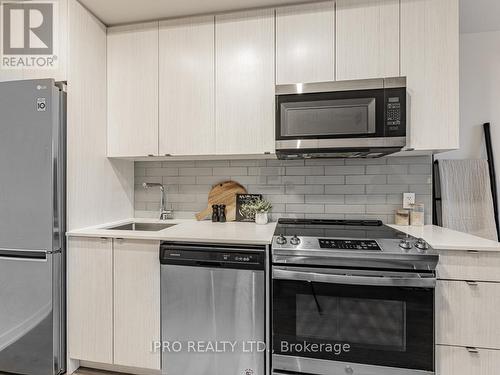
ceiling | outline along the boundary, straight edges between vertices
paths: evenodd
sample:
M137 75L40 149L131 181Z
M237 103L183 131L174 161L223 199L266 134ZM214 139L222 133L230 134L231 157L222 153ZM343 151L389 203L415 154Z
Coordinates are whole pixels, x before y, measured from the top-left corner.
M79 0L85 6L107 25L114 25L134 22L194 15L255 8L276 6L297 3L311 2L315 0L139 0ZM462 33L493 31L500 30L500 0L460 0L460 29Z
M490 31L496 31L500 30L500 0L460 0L460 29L461 33L483 32Z
M143 21L211 13L217 13L227 11L267 7L297 3L313 2L310 0L139 0L78 0L103 22L108 26L113 25Z

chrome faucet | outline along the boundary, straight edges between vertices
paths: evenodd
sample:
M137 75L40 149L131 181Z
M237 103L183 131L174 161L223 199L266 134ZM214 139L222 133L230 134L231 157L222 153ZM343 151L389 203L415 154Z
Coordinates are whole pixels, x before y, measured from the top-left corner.
M161 194L160 203L160 212L159 219L162 220L173 219L173 210L167 210L166 208L167 204L166 193L166 189L164 185L160 183L143 183L144 190L153 187L159 187L160 189Z

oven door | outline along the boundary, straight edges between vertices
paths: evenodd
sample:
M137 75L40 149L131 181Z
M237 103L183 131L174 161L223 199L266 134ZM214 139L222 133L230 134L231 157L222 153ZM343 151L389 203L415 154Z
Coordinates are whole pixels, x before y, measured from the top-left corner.
M435 278L433 274L402 273L398 272L337 270L319 268L273 266L273 370L278 374L280 370L294 373L315 374L385 374L434 374L434 298Z

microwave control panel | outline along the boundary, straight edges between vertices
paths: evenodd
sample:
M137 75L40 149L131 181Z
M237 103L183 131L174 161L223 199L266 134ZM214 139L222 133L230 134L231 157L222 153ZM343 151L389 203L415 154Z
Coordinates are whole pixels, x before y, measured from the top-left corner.
M387 126L392 127L396 130L401 124L401 105L399 97L390 97L387 102L386 113L386 122Z
M386 136L406 136L406 112L405 108L406 104L406 90L398 88L396 89L388 89L385 93L385 130L384 132Z

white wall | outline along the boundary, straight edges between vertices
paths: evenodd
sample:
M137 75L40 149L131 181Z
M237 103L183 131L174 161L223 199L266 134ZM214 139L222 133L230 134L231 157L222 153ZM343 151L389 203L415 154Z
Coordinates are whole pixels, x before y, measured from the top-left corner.
M486 158L484 138L482 124L490 121L492 129L492 141L494 150L497 175L497 184L500 188L500 30L495 32L467 33L460 35L460 149L437 155L441 159Z

